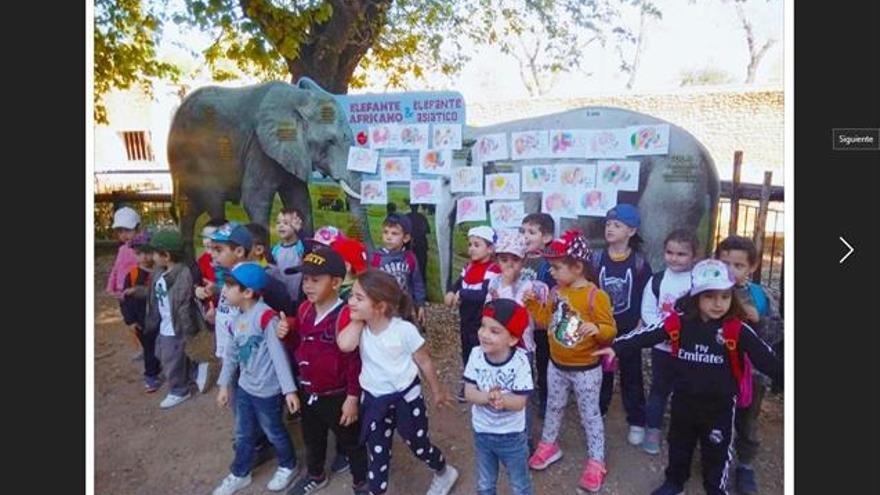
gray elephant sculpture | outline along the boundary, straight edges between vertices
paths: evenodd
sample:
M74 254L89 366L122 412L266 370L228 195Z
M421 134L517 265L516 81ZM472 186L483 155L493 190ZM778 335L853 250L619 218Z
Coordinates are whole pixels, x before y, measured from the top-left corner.
M238 88L203 87L190 94L176 111L170 129L168 141L168 160L174 183L175 198L181 229L190 255L196 219L206 211L212 219L225 219L225 201L240 203L252 221L268 226L272 203L277 192L285 207L295 207L304 213L304 237L311 233L311 201L307 185L315 170L336 180L349 196L349 209L360 221L361 232L368 232L365 212L359 200L360 177L346 170L348 151L354 140L343 111L334 98L309 80L301 80L297 85L281 82L272 82Z

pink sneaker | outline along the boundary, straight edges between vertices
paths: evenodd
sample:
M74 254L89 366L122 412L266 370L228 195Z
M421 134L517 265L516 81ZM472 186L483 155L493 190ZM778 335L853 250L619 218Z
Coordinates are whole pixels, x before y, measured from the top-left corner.
M580 487L590 492L597 492L601 489L605 475L607 471L604 463L591 459L587 461L579 483Z
M556 443L551 443L539 442L534 454L530 458L528 464L531 469L540 470L546 469L551 464L562 458L562 452Z

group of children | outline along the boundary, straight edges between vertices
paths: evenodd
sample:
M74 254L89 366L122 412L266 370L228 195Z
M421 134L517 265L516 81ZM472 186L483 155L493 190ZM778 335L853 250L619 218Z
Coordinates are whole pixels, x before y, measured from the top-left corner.
M526 215L519 230L498 232L485 225L468 230L468 262L446 292L444 303L459 310L463 373L457 400L470 403L478 494L495 494L500 463L506 467L512 494L533 494L530 470L543 471L563 456L557 441L569 395L573 390L585 435L587 458L577 487L588 492L600 491L606 474L604 422L617 370L629 429L626 440L649 454L659 455L666 404L672 394L667 480L653 495L682 494L696 443L700 442L706 493L726 493L733 438L738 456L736 483L739 493L758 493L751 463L758 449L757 417L768 380L781 380L781 365L769 345L781 341L781 327L772 297L748 278L758 265L752 241L734 235L717 245L716 259L699 261L696 234L682 229L669 233L664 245L665 270L654 273L641 249L639 209L621 203L608 212L605 224L606 249L592 250L582 232L568 231L554 240L554 218L542 213ZM382 247L373 252L330 225L317 230L312 239L299 239L303 216L295 210L282 210L275 226L281 242L270 248L268 231L260 225L209 224L202 232L209 253L191 267L183 263L183 241L176 230L141 231L135 212L124 207L115 213L114 226L122 243L107 288L120 298L125 319L143 347L145 390L152 393L161 386L160 369L170 387L159 407L172 407L191 397L191 383L204 392L212 369L219 368L217 404L232 407L235 419L234 461L214 495L231 494L251 484L251 470L266 458L271 443L279 464L266 488L300 495L326 487L330 475L350 469L354 494L382 494L388 490L393 433L397 431L413 454L434 472L428 495L447 495L460 475L430 438L423 381L429 389L433 407L450 406L454 401L439 379L426 346L425 284L416 257L405 247L412 230L408 217L391 213L383 222ZM295 451L284 423L284 409L300 417L305 447L306 472L300 477ZM651 346L652 378L646 401L642 377L642 348ZM213 356L187 351L213 329ZM336 457L326 472L328 431L336 438ZM543 423L539 442L532 444L533 412Z

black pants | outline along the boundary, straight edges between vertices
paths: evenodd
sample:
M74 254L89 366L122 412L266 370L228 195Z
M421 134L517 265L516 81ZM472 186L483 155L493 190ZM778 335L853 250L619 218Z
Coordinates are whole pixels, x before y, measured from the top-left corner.
M535 328L534 337L536 346L535 355L537 374L537 384L539 396L539 406L545 407L547 399L547 373L550 355L549 348L548 334L546 329L540 330Z
M699 440L704 489L708 495L725 494L732 454L730 447L735 413L735 397L713 398L691 396L675 391L672 397L670 430L668 435L669 449L669 463L665 473L667 481L682 488L689 477L693 454Z
M141 330L135 333L143 349L144 371L144 376L150 378L157 378L161 371L161 364L159 359L156 354L156 341L158 336L158 332L146 334Z
M463 369L466 367L471 351L474 347L479 346L478 332L481 325L483 302L467 301L461 301L459 309L460 319L460 326L461 348Z
M646 423L645 407L646 403L642 370L642 358L641 349L621 354L618 358L618 370L620 374L620 385L622 401L626 412L627 423L632 426L639 426L644 427ZM600 394L600 411L604 416L609 408L613 392L614 373L603 373L603 379Z
M760 447L760 439L758 433L758 421L761 407L766 391L766 387L761 376L753 376L752 399L751 404L745 408L737 408L736 414L735 427L736 434L734 445L737 455L737 459L740 464L750 464L754 459Z
M308 474L316 479L325 476L325 464L327 452L328 431L332 430L337 440L337 445L342 447L342 452L348 457L354 484L359 484L367 479L367 452L365 446L359 444L360 422L345 426L339 424L342 411L342 406L346 398L345 394L318 397L310 402L310 396L300 391L299 395L302 407L302 417L301 422L303 438L306 449L306 462Z
M428 283L426 274L427 274L428 251L427 240L425 244L413 245L413 251L417 261L419 270L421 272L422 278L425 284L426 290Z

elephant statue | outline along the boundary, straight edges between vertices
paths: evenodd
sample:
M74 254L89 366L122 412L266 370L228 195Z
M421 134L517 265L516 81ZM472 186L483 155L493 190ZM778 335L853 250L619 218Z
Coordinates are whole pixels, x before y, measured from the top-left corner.
M225 219L225 201L240 203L251 221L267 226L276 192L285 207L296 207L305 214L303 238L312 235L311 206L308 183L315 172L333 178L350 197L349 205L351 214L359 219L362 232L367 232L366 213L360 202L360 176L346 171L348 151L353 142L353 136L342 109L334 98L310 80L303 79L295 85L277 81L237 88L203 87L190 94L176 111L170 127L168 142L168 161L174 184L175 202L182 231L190 256L196 219L206 211L212 219ZM368 234L363 241L371 244Z

